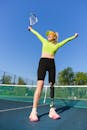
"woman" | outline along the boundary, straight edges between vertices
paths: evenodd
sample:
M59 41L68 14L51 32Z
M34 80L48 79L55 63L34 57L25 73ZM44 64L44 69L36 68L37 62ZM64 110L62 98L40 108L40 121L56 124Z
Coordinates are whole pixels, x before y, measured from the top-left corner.
M54 89L55 77L56 73L55 62L54 58L55 54L60 47L61 47L68 42L76 38L78 35L76 32L75 35L66 39L59 43L57 42L58 38L58 33L56 32L50 31L46 32L47 38L46 40L43 36L42 36L36 31L31 27L28 27L28 30L32 32L33 34L37 36L37 37L42 43L42 53L39 63L37 74L37 87L34 94L33 107L29 117L30 121L38 121L37 108L38 103L40 98L44 83L45 75L46 75L46 71L48 71L49 75L50 92L50 96L51 100L50 106L49 117L53 119L57 119L60 118L60 115L56 113L54 105Z

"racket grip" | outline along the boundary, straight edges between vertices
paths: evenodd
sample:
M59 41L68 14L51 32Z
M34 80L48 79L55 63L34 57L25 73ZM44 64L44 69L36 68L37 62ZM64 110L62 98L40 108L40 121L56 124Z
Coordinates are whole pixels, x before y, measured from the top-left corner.
M29 32L30 30L31 32L30 27L32 28L31 24L28 28Z

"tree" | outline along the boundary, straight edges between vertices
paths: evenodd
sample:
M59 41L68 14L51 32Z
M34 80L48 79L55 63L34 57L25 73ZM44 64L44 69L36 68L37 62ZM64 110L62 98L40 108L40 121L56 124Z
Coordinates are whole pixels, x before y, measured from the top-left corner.
M58 73L58 84L61 85L72 85L74 80L74 73L71 67L67 67L67 68Z
M3 74L1 81L2 81L2 84L11 84L11 81L12 77L8 75L7 76L4 72L4 76Z
M19 77L18 79L18 83L16 84L21 85L26 85L26 84L23 78Z
M75 84L78 85L87 85L87 73L81 72L77 72L75 75Z

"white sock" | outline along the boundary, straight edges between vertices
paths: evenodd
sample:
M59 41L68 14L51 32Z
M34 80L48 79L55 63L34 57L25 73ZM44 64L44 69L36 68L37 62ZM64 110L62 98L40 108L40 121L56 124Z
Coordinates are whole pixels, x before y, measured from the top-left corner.
M56 109L53 107L49 109L51 110L49 111L54 111Z
M32 112L36 114L37 112L37 108L32 108Z

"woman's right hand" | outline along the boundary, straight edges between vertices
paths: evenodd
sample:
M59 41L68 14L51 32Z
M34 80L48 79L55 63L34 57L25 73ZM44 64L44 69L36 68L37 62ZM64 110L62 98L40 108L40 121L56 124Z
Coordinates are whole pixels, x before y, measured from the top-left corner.
M31 26L28 26L28 27L29 32L32 28Z
M78 33L75 33L75 38L79 37L78 36Z

